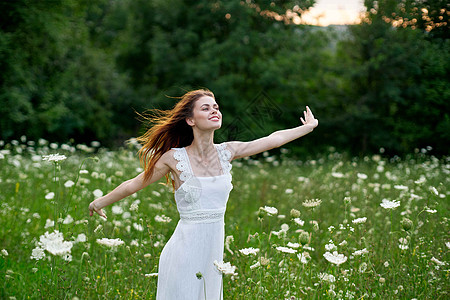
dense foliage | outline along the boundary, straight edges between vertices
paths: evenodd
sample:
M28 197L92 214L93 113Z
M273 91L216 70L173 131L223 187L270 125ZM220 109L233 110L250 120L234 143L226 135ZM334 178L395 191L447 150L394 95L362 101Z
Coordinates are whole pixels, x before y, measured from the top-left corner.
M296 126L303 106L309 105L320 121L318 133L299 144L293 143L292 148L316 149L330 145L357 153L372 153L382 147L390 154L410 153L413 149L432 146L436 154L447 154L450 140L450 87L449 82L450 46L448 30L449 4L444 0L365 1L367 13L361 24L348 27L320 28L294 24L292 17L313 6L314 0L274 1L268 6L266 1L252 0L242 1L172 0L168 1L126 0L121 1L99 0L92 1L54 0L40 1L0 1L0 134L2 140L11 140L23 135L36 140L41 137L56 141L81 141L99 140L108 145L118 145L125 139L140 133L140 124L135 114L149 108L171 108L176 100L165 96L179 96L189 89L207 87L217 95L225 120L217 139L254 139L278 129Z

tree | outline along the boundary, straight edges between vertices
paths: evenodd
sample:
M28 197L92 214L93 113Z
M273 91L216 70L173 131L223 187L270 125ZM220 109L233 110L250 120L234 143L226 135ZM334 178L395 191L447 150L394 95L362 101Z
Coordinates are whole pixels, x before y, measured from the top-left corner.
M343 131L349 134L354 149L374 151L383 146L391 153L407 153L418 147L434 146L437 153L447 153L448 135L445 131L449 128L448 122L450 107L448 102L449 88L448 82L449 74L449 43L431 40L426 32L407 26L394 26L388 18L402 6L396 1L366 1L368 13L363 23L351 28L352 38L340 45L340 55L343 68L351 70L347 75L348 85L345 93L348 97L344 109L345 113L342 122ZM436 140L436 133L443 134Z

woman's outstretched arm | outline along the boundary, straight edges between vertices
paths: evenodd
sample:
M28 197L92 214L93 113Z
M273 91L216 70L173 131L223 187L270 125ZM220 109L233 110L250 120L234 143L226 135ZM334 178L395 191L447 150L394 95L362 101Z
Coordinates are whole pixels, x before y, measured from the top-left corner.
M248 142L241 142L237 141L229 142L227 144L232 152L232 159L236 159L253 155L275 148L279 147L285 144L303 136L313 131L314 128L318 126L318 120L314 118L314 116L308 106L304 112L304 119L302 116L300 119L303 125L294 128L276 131L265 137Z
M169 166L166 162L167 158L166 152L157 162L153 174L148 180L144 180L144 172L143 172L134 178L126 181L122 183L109 193L91 202L89 206L90 216L95 212L101 216L106 218L106 216L102 208L103 208L124 198L144 188L150 184L157 181L169 172L170 170Z

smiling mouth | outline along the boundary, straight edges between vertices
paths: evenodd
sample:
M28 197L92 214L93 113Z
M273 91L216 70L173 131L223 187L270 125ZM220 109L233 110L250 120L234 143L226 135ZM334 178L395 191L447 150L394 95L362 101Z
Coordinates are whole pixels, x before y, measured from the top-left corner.
M208 120L220 120L220 118L216 116L212 117Z

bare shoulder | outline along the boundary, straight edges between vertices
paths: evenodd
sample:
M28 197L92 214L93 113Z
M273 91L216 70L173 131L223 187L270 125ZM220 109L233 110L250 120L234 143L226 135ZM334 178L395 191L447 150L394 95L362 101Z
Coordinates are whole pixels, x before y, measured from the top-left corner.
M159 160L163 163L168 164L171 162L175 162L174 154L176 150L175 149L171 149L162 154Z

